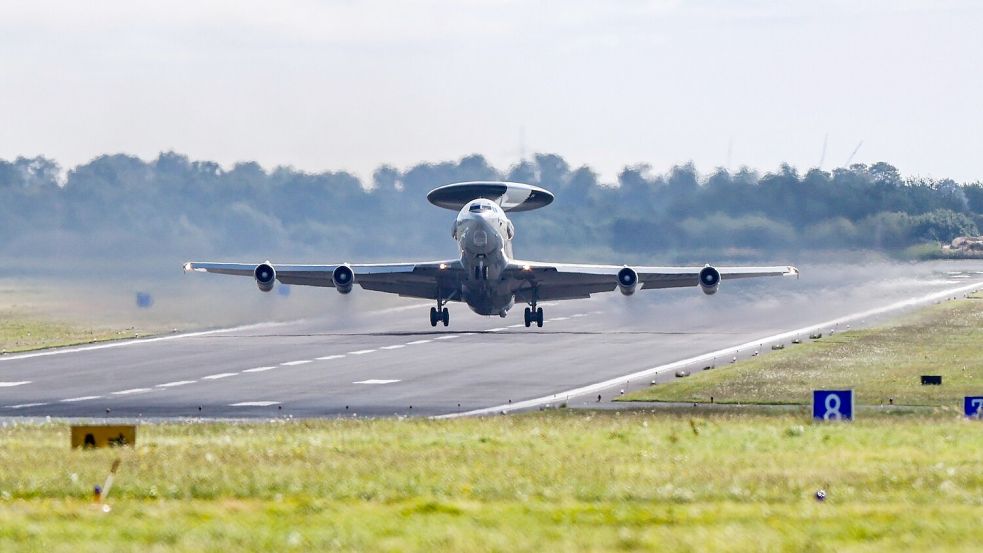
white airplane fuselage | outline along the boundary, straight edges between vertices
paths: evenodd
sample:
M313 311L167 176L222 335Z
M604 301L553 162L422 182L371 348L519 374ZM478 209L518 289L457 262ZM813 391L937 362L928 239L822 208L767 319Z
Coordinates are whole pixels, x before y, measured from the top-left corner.
M514 235L514 226L500 206L491 200L477 199L463 206L454 223L453 236L458 242L463 267L467 276L462 287L463 301L475 312L482 315L498 315L505 317L509 309L514 305L515 283L509 279L503 280L501 275L512 259L512 239Z

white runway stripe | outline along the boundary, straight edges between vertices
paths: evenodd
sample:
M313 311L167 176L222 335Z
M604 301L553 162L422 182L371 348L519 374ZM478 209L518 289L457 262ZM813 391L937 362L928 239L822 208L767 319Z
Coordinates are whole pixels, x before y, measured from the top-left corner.
M277 405L281 402L273 401L244 401L246 402L241 402L229 404L229 406L234 407L264 407L268 406Z
M146 393L152 390L149 388L135 388L114 392L112 392L112 395L129 395L133 394Z
M42 402L38 402L34 403L29 403L13 405L8 406L5 408L14 409L19 409L32 407L43 406L48 405L48 403Z
M395 344L397 345L384 346L379 349L385 350L389 350L400 349L406 347L405 344Z
M360 350L354 351L347 353L350 355L362 355L370 353L371 353L377 350L374 349L368 349L364 350Z
M417 345L422 344L429 343L433 340L427 339L422 339L424 340L419 340L408 342L404 345Z
M244 373L254 373L263 372L275 369L277 367L271 366L263 366L265 367L260 367L248 369L241 371Z
M221 373L205 376L201 378L204 380L216 380L225 378L237 375L239 373L230 372L225 373Z
M5 387L13 387L25 385L31 383L31 381L10 381L6 382L0 381L0 388Z
M458 335L444 335L442 336L436 337L435 340L444 340L455 339L461 337Z
M190 384L197 382L196 380L184 380L180 381L176 381L162 384L159 384L155 387L162 388L175 387Z
M102 398L103 396L96 395L94 396L85 396L63 399L59 402L70 403L75 402L79 402L91 400L98 399Z
M343 354L338 354L334 355L330 355L316 358L316 360L331 360L344 358L346 356Z
M312 360L298 360L296 361L286 362L279 364L282 366L295 366L300 365L307 364L312 362Z
M353 384L368 384L373 385L386 384L400 382L400 380L396 379L370 379L366 380L353 382Z

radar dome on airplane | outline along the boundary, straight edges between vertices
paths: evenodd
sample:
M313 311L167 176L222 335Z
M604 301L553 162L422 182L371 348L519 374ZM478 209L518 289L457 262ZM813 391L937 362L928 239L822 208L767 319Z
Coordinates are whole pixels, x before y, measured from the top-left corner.
M549 191L537 186L522 183L491 181L471 181L444 185L429 192L427 198L430 203L439 207L455 210L459 210L472 201L479 198L484 198L494 201L500 205L504 211L518 212L534 210L550 204L554 199L554 195Z

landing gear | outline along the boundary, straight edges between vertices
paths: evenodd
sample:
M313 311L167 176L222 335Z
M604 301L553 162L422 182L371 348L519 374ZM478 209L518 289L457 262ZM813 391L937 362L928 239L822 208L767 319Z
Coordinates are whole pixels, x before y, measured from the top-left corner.
M449 310L445 307L432 307L430 311L430 320L431 326L436 327L438 322L442 322L444 327L449 326ZM438 300L438 305L442 306L442 302Z
M527 306L524 311L524 323L528 329L534 321L538 327L542 327L544 319L543 310L541 307L534 310Z

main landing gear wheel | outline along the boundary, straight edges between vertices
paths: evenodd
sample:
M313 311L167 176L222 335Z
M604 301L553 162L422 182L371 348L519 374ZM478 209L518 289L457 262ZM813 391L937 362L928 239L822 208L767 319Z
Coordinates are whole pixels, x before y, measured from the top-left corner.
M433 306L430 311L430 320L431 326L436 327L439 321L446 327L449 325L449 312L446 307L439 309Z
M542 327L544 321L543 308L536 308L534 312L531 308L527 307L524 311L524 323L527 328L531 326L532 322L536 323L537 327Z

